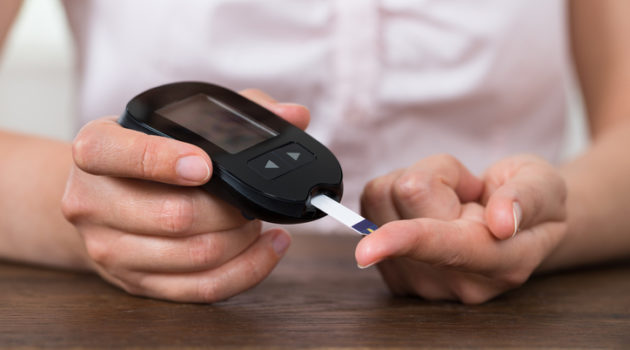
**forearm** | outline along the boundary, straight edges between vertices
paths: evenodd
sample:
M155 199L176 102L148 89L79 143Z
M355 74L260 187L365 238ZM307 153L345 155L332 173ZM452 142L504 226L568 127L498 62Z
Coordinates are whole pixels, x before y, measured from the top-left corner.
M9 32L14 20L18 13L22 3L22 0L4 0L0 2L0 53L1 53L4 42Z
M66 143L0 131L0 218L0 259L11 260L67 268L86 269L84 248L77 231L63 216L61 210L61 199L72 162L70 145Z
M557 249L543 264L542 269L552 269L606 261L630 256L630 158L627 153L630 148L630 104L627 99L630 94L630 43L627 39L630 25L626 18L630 10L630 2L621 0L604 0L598 1L574 0L569 3L570 32L571 46L576 70L582 90L593 141L592 146L584 155L562 168L568 187L568 232Z
M630 158L627 153L630 148L630 121L625 121L602 133L596 138L588 152L572 162L565 165L561 170L566 180L568 189L567 207L568 211L568 232L557 248L541 266L542 271L596 263L629 257L630 253L630 183Z

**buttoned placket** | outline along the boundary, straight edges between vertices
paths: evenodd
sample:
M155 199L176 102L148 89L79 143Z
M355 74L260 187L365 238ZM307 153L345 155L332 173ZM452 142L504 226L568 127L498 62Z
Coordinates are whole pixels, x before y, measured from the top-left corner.
M334 94L336 112L343 122L356 124L369 117L368 113L374 113L374 94L378 77L378 55L379 31L378 0L343 0L341 1L333 1L335 8L335 18L334 71L336 84Z

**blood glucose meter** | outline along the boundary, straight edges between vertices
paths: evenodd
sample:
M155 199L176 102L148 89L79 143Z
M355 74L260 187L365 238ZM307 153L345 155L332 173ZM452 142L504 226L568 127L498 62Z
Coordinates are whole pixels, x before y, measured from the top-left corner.
M311 204L311 198L322 194L338 202L342 196L342 170L335 156L323 145L303 131L268 110L235 92L220 86L199 82L180 82L155 87L131 99L119 120L121 126L148 134L168 137L199 146L210 156L213 164L213 172L210 181L201 187L240 209L245 216L275 223L300 223L318 219L326 214Z

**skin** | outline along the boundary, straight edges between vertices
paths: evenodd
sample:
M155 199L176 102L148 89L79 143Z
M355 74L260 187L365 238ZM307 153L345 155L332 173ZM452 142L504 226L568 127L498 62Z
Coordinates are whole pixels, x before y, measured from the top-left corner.
M13 164L1 173L0 192L6 198L20 198L19 201L0 201L0 212L12 214L3 216L0 231L4 242L0 247L0 256L6 259L63 268L84 269L96 272L106 280L132 294L176 301L209 303L229 298L256 285L269 274L286 251L292 239L284 229L273 229L261 233L261 222L246 220L235 208L193 187L207 182L213 172L208 154L197 147L170 139L147 135L119 127L113 116L90 122L82 129L72 145L44 139L4 132L0 134L0 158L3 164ZM309 120L309 110L299 105L278 103L258 90L246 90L241 93L301 128L305 128Z
M75 226L83 240L89 260L89 266L107 280L133 294L178 301L211 302L222 300L248 289L260 282L271 272L290 244L290 237L284 229L273 229L261 234L261 222L246 220L236 208L196 188L185 188L203 184L211 178L212 164L207 154L196 146L161 137L151 136L121 128L113 118L105 118L87 124L76 137L72 149L74 162L61 203L64 217ZM246 90L241 93L303 129L308 125L309 112L302 106L278 103L260 91Z
M481 178L473 176L457 159L447 155L436 155L368 183L362 197L362 212L382 227L359 243L355 253L358 264L364 267L376 264L393 293L417 295L429 299L449 299L478 304L523 283L532 273L621 258L630 254L630 222L625 208L630 207L630 161L625 153L629 146L630 88L630 43L625 39L630 25L624 18L630 7L626 0L574 1L570 3L571 30L576 67L583 87L594 143L583 156L557 169L533 155L519 155L507 158L490 167ZM86 124L72 144L7 132L0 132L0 191L4 200L0 200L0 258L49 266L93 271L132 294L185 302L212 302L228 298L254 286L268 275L291 243L287 232L278 228L261 233L260 222L244 220L234 209L193 187L204 183L213 175L209 157L197 147L169 139L150 136L121 128L111 116ZM302 128L308 124L309 112L302 106L279 103L258 90L248 90L241 93ZM21 1L7 0L0 2L0 39L5 37Z
M630 203L630 158L626 155L630 145L630 44L627 38L630 24L625 17L630 11L630 3L622 0L591 1L587 0L570 1L570 23L573 55L582 87L590 124L592 144L587 152L568 164L556 168L532 155L519 155L502 160L492 166L478 179L455 159L447 155L440 155L424 159L406 169L396 171L370 182L365 188L361 201L363 213L382 227L360 242L355 253L359 267L366 267L376 264L389 287L395 294L416 295L433 300L457 300L472 304L481 303L522 284L534 273L624 258L630 256L630 219L626 213Z
M22 4L22 0L4 0L0 6L0 44L4 43L6 37L9 31Z

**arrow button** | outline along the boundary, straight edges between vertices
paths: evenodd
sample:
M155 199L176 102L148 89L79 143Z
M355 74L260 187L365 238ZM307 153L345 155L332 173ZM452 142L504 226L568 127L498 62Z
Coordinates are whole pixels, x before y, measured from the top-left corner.
M293 169L295 169L313 161L315 158L314 154L308 150L304 147L296 143L290 143L272 152L277 156L283 160L286 163Z
M315 155L302 146L296 143L290 143L252 159L247 162L248 167L253 170L265 179L270 180L274 179L291 171L301 167L315 160Z
M268 160L265 166L265 169L278 169L279 167L278 165L271 160Z
M251 160L247 162L249 168L253 170L264 178L270 180L280 176L290 171L292 168L287 162L271 152L269 152Z
M301 154L300 152L286 152L286 154L294 160L297 161L299 158Z

